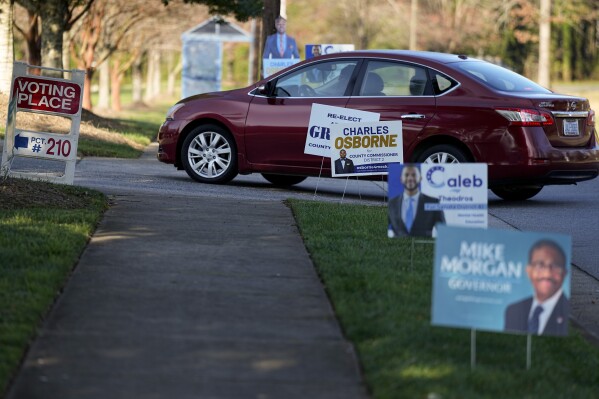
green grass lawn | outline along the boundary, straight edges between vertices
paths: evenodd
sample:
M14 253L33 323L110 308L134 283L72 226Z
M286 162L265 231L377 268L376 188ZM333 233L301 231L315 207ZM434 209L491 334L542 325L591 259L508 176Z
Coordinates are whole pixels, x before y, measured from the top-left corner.
M435 327L430 324L432 269L434 244L421 243L414 245L414 261L412 265L411 238L390 239L386 237L387 207L346 205L291 200L290 203L306 245L328 292L345 334L355 344L364 372L366 381L375 398L578 398L599 398L599 349L585 341L578 332L572 330L567 338L534 337L532 341L532 368L526 371L526 336L477 332L477 366L471 370L470 356L471 330Z
M4 391L12 374L16 369L30 340L35 337L37 329L76 263L107 205L106 199L101 193L82 188L32 181L26 181L27 194L42 192L45 200L54 199L56 203L30 203L20 198L16 188L10 184L9 180L0 180L0 288L0 393Z

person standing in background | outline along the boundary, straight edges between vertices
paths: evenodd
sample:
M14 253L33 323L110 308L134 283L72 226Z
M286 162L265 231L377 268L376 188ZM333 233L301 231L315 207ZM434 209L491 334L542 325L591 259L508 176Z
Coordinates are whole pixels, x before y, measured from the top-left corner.
M286 26L287 22L286 19L279 15L275 20L276 33L267 37L263 54L263 58L279 58L284 59L295 58L299 59L299 51L295 39L286 34Z

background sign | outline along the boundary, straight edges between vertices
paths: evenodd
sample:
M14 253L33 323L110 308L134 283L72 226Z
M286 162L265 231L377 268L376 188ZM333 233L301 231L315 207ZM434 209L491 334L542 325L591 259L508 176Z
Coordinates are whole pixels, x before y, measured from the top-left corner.
M263 74L264 78L274 74L277 72L295 64L302 60L295 58L286 59L264 58L263 61Z
M353 51L356 47L352 44L306 44L305 49L306 59L312 58L316 56L321 55L343 52L348 51Z
M309 124L304 151L305 154L318 155L316 156L328 157L331 153L330 132L331 124L358 122L379 121L380 114L340 107L337 107L313 103L310 116ZM339 151L337 151L334 158L337 158Z
M331 148L330 152L332 176L371 175L386 175L389 163L403 162L403 152L402 121L386 121L384 122L369 122L331 125ZM342 150L352 167L341 171L338 163Z
M562 248L566 258L565 263L568 270L561 287L566 298L570 298L571 250L571 237L560 234L489 229L476 229L439 225L435 248L432 302L432 324L442 326L465 328L494 331L505 331L506 319L506 311L509 306L525 300L533 295L533 285L527 273L527 266L531 247L541 240L549 240L555 242ZM556 323L562 323L567 328L568 314L554 317ZM526 309L524 319L528 318L530 312ZM526 331L507 331L524 333Z
M74 115L78 113L80 109L81 88L79 84L63 81L59 81L46 78L38 78L21 76L16 78L13 83L13 98L17 98L17 108L26 109L62 114Z

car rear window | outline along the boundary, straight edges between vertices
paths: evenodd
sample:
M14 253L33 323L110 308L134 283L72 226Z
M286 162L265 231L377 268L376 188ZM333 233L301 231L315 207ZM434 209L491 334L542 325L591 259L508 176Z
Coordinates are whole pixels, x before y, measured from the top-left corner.
M546 93L551 93L550 91L521 75L500 66L491 63L480 61L482 62L464 62L457 65L460 69L470 74L477 80L488 86L497 90L508 92Z

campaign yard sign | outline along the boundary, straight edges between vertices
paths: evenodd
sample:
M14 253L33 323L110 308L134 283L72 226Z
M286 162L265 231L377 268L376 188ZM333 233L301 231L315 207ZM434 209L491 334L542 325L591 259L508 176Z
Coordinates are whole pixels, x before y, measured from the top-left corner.
M488 201L488 189L487 164L478 163L456 164L428 164L389 164L389 172L388 237L414 236L419 237L436 237L436 223L459 226L486 228L488 221L487 205Z
M388 163L403 163L403 155L402 121L386 121L382 122L372 122L341 124L331 125L331 147L330 151L332 176L387 175Z
M562 234L538 232L527 232L493 229L478 229L439 225L435 247L431 320L433 325L491 331L537 335L567 335L569 310L571 263L571 237Z
M306 154L328 157L331 153L330 133L331 125L333 124L359 122L379 121L380 114L364 111L347 108L331 106L315 103L312 105L305 145L304 152ZM335 157L337 157L338 151Z

